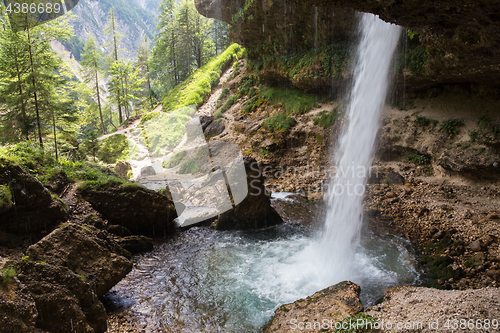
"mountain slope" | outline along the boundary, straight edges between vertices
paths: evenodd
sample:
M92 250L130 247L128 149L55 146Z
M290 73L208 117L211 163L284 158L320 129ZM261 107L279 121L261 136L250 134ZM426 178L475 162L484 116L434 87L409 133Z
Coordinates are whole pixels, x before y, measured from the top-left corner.
M100 47L104 47L110 42L110 38L105 34L104 30L108 23L109 13L113 7L117 21L118 30L123 36L120 41L120 46L123 57L131 58L135 56L137 48L145 36L152 40L156 26L157 9L161 0L80 0L79 4L71 11L77 17L70 21L75 31L75 36L71 40L64 43L66 48L70 50L78 61L80 57L80 53L83 49L84 41L88 38L89 34L93 35L97 43Z

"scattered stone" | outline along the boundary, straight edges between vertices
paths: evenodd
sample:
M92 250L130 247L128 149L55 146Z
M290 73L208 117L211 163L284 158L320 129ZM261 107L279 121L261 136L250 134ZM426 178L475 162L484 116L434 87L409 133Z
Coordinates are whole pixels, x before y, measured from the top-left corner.
M387 175L387 179L390 185L403 185L405 182L405 180L403 176L398 173L394 172L389 172Z
M480 242L479 241L475 241L471 243L469 247L472 251L477 252L481 251L482 247Z
M386 193L386 197L389 198L394 198L396 196L394 192L390 191Z
M353 316L364 309L359 298L360 287L349 281L345 281L324 289L308 297L289 304L284 304L277 309L274 316L263 328L264 333L292 332L292 328L291 324L293 319L298 323L309 323L312 325L310 330L313 332L314 322L321 324L323 319L327 318L331 319L335 322L342 321L344 318Z
M146 166L141 169L141 177L154 176L156 175L156 172L152 166Z
M129 171L132 171L132 168L130 163L125 161L118 161L114 168L115 173L121 178L124 179L129 179Z
M475 323L487 319L492 320L500 316L500 288L469 289L461 291L457 290L441 290L430 288L407 286L398 286L386 289L382 303L367 309L365 313L371 316L380 323L383 322L421 324L413 329L397 330L401 332L425 332L448 331L441 326L449 320L465 318ZM380 332L393 332L394 327L381 329ZM440 325L437 330L429 325L438 321ZM462 278L459 283L460 288L465 288L466 283Z

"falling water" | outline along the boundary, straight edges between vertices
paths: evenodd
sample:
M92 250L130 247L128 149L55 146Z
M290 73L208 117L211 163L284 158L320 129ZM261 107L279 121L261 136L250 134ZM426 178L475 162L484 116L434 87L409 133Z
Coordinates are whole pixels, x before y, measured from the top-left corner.
M318 247L316 224L325 220L323 207L280 194L273 194L273 200L281 200L282 212L287 212L286 223L269 229L244 231L218 231L208 228L194 227L156 247L153 252L139 256L132 272L105 297L110 302L127 311L143 330L158 332L164 330L194 332L260 332L262 327L273 315L278 306L307 296L344 279L349 279L362 286L361 299L365 306L373 305L388 286L417 284L419 274L413 265L413 257L406 241L383 230L381 226L367 223L359 236L362 213L362 195L348 195L365 184L366 175L362 178L358 171L371 165L371 153L388 84L389 66L401 29L382 22L372 15L363 14L361 18L362 33L354 76L355 80L348 110L348 127L341 139L336 161L340 171L332 185L345 186L345 193L331 198L326 227L326 235ZM321 266L325 252L329 255L326 272ZM311 223L311 228L306 228L298 223Z
M363 211L362 202L365 186L372 160L372 152L377 131L379 127L379 119L384 105L389 83L389 74L390 64L399 39L401 28L384 22L374 15L370 14L361 14L360 21L360 38L353 75L354 80L347 108L347 127L341 136L335 154L336 175L330 184L328 201L329 207L326 218L324 236L322 237L320 249L325 256L326 275L329 280L336 282L346 279L353 279L355 265L353 265L355 252L359 242Z

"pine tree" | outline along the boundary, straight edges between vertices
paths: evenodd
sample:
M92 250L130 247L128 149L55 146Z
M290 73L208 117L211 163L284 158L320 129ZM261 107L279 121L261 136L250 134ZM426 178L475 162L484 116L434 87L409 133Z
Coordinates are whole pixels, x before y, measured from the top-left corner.
M31 131L36 128L36 136L39 143L43 148L44 125L47 116L51 114L51 110L58 104L55 95L51 93L65 82L58 73L61 61L50 46L50 42L54 39L64 40L70 37L72 32L66 19L57 19L34 28L27 27L26 31L14 33L8 25L1 31L0 44L0 97L0 102L8 106L2 116L5 128L11 126L18 129L11 132L15 134L20 132L20 136L27 140Z
M91 83L95 90L95 95L97 102L98 107L101 126L101 131L103 135L106 134L106 130L104 124L101 101L99 81L99 71L101 67L102 58L100 54L95 45L95 42L92 36L90 36L85 44L83 52L81 56L82 75L86 83Z
M117 64L119 60L118 53L118 44L119 34L117 30L116 21L113 8L111 8L108 26L106 27L105 32L111 37L112 55L113 63L115 66L115 68L120 66ZM116 102L118 108L119 118L119 123L122 124L123 122L122 107L123 103L121 100L121 93L120 89L114 89L114 98Z
M144 39L143 43L141 43L137 51L137 68L139 69L139 73L142 79L144 80L145 84L144 91L145 89L145 97L144 102L149 104L149 108L152 109L154 108L154 97L153 92L151 88L151 81L150 66L151 52L149 46L149 41L146 35Z

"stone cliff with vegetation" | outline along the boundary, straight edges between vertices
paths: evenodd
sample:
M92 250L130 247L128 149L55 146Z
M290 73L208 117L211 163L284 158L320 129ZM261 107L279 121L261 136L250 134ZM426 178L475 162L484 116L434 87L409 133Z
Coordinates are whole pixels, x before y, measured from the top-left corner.
M292 1L195 0L199 13L228 22L231 28L227 36L236 43L220 53L217 44L208 53L187 55L182 64L197 63L197 69L179 66L162 88L161 104L115 127L111 110L106 130L117 128L117 133L97 139L95 133L101 131L94 101L92 121L80 125L87 138L64 136L59 151L69 157L56 159L33 143L22 143L0 149L0 245L5 252L0 263L0 330L9 326L20 332L32 332L36 328L54 332L106 332L106 311L100 298L132 269L131 255L153 249L153 237L169 237L179 231L174 221L177 215L170 190L153 191L127 180L156 173L152 165L134 171L129 161L147 150L149 158L158 159L163 169L183 170L184 174L200 176L202 169L192 152L181 150L184 125L194 112L190 105L195 105L208 144L237 143L247 163L257 163L263 174L258 178L260 190L298 192L305 202L321 205L330 176L330 153L343 126L345 103L342 91L350 81L351 47L355 40L356 10L375 13L385 20L407 28L394 63L395 91L388 99L377 140L374 164L377 172L370 178L364 203L365 215L414 242L421 263L428 269L428 285L437 288L403 287L389 289L381 303L360 313L359 287L351 283L339 284L277 309L275 318L264 327L264 332L282 332L290 318L320 318L325 313L331 316L385 320L430 316L421 309L440 304L439 319L445 311L463 310L473 318L482 319L472 310L480 301L489 305L483 309L489 316L497 316L500 275L500 103L498 97L500 82L500 5L494 1L443 2L310 0ZM210 221L215 229L245 229L273 225L288 220L282 208L278 217L267 196L251 199ZM172 41L164 35L151 62L159 68L179 60L179 47L168 49ZM165 126L172 115L178 116L176 126ZM180 29L167 20L162 23L164 29ZM139 138L136 146L127 144L132 136ZM13 122L2 129L10 135ZM167 80L157 71L156 81ZM16 135L18 142L24 133L21 128ZM36 137L33 126L27 136ZM172 137L168 145L157 144ZM113 316L111 326L121 321Z

